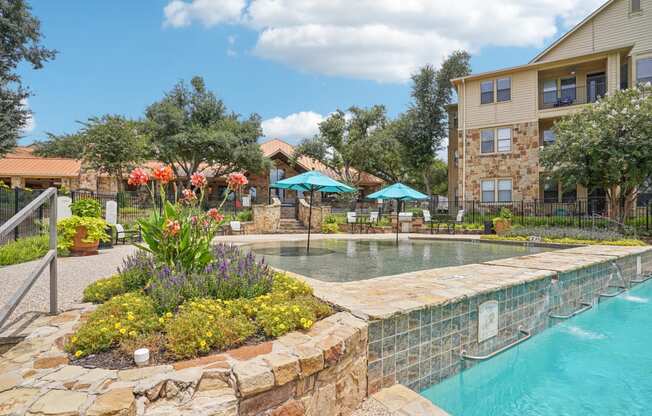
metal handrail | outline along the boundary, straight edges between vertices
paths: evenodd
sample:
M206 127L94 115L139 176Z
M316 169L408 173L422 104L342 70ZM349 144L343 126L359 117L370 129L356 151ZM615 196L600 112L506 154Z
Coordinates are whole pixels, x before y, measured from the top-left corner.
M637 275L639 276L636 276L641 278L634 279L630 279L630 283L638 284L646 282L648 280L652 279L652 272L650 272L646 274Z
M531 337L531 332L520 326L518 328L519 333L526 335L524 337L520 338L513 342L489 354L480 356L468 355L466 350L461 350L460 357L463 359L467 359L477 361L481 361L489 359L517 345L525 341Z
M587 310L592 308L593 304L586 302L581 302L580 304L582 307L574 311L570 314L566 315L558 315L551 313L550 312L548 316L551 318L558 319L569 319Z
M608 298L615 297L623 293L627 290L627 288L623 286L608 286L610 287L605 288L607 289L611 287L618 289L615 293L612 293L602 292L598 294L601 297L606 297Z
M50 282L50 314L56 314L58 309L57 288L57 230L56 226L57 216L57 192L56 188L49 188L42 193L0 227L0 239L4 238L47 201L50 200L49 226L49 249L46 255L40 259L36 266L30 273L27 278L21 286L11 297L7 304L0 309L0 329L2 327L48 265L49 266Z

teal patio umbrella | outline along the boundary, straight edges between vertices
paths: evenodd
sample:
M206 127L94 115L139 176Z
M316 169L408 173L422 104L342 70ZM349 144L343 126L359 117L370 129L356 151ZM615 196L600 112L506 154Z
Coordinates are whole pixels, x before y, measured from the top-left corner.
M414 200L421 200L428 199L428 196L401 183L396 183L367 196L368 199L379 200L389 200L393 199L397 201L396 219L397 219L396 238L396 242L398 245L399 229L399 214L398 203L399 201Z
M308 226L307 252L309 252L310 246L311 221L313 196L314 192L337 193L346 193L355 192L356 189L345 184L337 181L317 171L310 171L302 174L278 181L269 187L280 189L285 189L297 191L306 191L310 192L310 200Z

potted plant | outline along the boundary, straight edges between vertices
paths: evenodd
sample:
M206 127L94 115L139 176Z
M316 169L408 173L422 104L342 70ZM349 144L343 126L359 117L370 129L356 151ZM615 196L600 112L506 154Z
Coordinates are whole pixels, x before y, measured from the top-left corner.
M99 202L93 199L85 198L73 202L70 207L72 216L61 220L57 223L57 230L60 235L59 244L60 248L70 250L71 255L83 256L97 254L97 252L100 241L109 241L110 239L106 231L107 223L101 217L101 206Z
M511 230L512 212L508 208L504 207L499 211L498 217L493 218L493 223L496 234L505 234Z

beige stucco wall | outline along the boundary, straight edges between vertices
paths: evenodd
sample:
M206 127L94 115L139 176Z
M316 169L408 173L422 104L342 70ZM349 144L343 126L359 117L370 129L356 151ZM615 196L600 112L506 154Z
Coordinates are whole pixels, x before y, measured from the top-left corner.
M634 44L632 51L633 55L652 51L652 0L641 0L642 13L630 13L630 0L616 0L595 17L573 33L544 55L540 57L538 61L550 61L584 55Z
M539 196L539 131L537 122L512 124L512 149L511 153L489 154L490 155L480 154L480 129L467 129L465 200L480 200L480 182L484 179L512 179L512 200L536 200ZM458 144L458 151L462 160L464 152L460 137ZM461 169L458 184L461 196L463 187Z

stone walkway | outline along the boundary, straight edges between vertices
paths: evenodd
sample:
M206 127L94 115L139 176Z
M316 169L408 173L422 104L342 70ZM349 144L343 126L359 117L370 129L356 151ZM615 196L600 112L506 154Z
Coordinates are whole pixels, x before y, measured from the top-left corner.
M111 249L101 250L97 256L58 258L58 293L60 310L66 310L72 305L81 301L84 288L90 283L104 277L114 274L126 256L136 251L136 247L129 245L118 245ZM13 320L28 311L36 311L47 312L49 307L49 271L47 267L15 311L9 320ZM32 261L25 263L0 268L0 277L2 284L2 289L0 293L0 306L4 306L8 300L24 281L38 261Z

